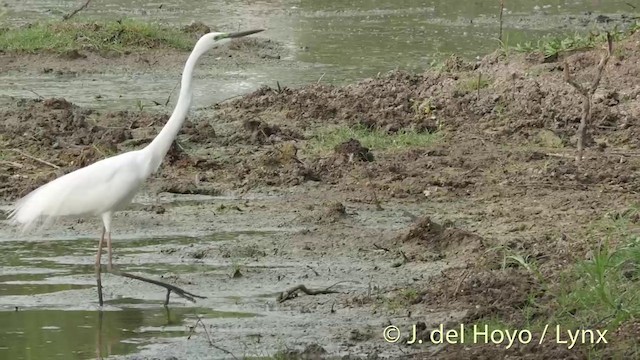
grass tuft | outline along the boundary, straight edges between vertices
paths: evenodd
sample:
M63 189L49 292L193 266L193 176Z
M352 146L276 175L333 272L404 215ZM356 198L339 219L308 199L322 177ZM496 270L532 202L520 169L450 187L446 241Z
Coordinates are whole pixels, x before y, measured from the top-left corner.
M527 53L540 53L547 57L552 57L564 52L587 50L607 42L606 32L591 32L585 35L578 33L571 35L561 37L555 36L550 36L544 37L535 42L530 42L518 43L512 48L502 42L502 49L507 55L511 48L516 52ZM637 25L629 29L625 30L614 29L610 32L614 41L619 41L635 33L640 27Z
M567 291L561 294L558 300L560 307L558 315L564 321L574 322L578 325L586 326L615 327L627 320L640 317L640 238L633 228L633 220L640 214L639 209L633 208L623 214L607 218L595 224L591 230L592 235L590 239L597 244L591 253L590 259L578 263L566 281L571 285L566 287Z
M125 20L117 22L61 22L39 23L17 28L5 29L0 33L0 51L19 53L38 53L42 52L63 53L84 50L99 52L110 52L123 53L129 51L154 48L171 48L181 50L190 50L197 40L191 35L176 28L165 27L158 24L132 20Z
M396 133L390 133L380 130L372 130L361 126L353 127L342 126L318 132L309 140L308 148L311 153L320 153L330 151L337 145L346 141L352 138L360 141L362 145L374 151L383 151L404 150L413 148L429 146L441 140L443 135L440 131L432 132L420 132L412 130L402 130Z

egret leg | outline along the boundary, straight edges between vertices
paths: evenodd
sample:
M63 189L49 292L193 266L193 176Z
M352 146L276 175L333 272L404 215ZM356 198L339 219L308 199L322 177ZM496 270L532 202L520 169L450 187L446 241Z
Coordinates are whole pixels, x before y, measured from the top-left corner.
M113 269L112 260L112 249L111 232L107 232L107 237L108 255L108 269L111 270Z
M103 232L100 240L98 246L95 268L98 291L99 301L99 305L103 307L103 298L101 278L101 258L102 248L105 236L106 231L103 227Z
M111 226L112 214L111 212L107 212L103 214L102 213L103 225L104 223L103 239L106 232L107 239L108 257L108 270L112 270L113 266L112 265L112 253L111 230Z

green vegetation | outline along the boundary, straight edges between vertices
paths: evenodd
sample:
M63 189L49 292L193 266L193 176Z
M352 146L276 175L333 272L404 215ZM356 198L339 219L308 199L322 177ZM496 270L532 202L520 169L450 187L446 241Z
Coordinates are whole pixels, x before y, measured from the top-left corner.
M100 22L62 22L40 23L23 27L0 30L0 50L8 52L27 53L49 52L58 53L67 53L73 51L86 50L104 53L122 53L133 50L155 48L171 48L181 50L190 50L195 42L195 38L189 34L178 29L145 22L131 20Z
M312 153L319 153L332 150L335 146L352 138L360 141L362 145L372 150L384 151L387 150L401 150L411 148L429 146L439 141L442 137L442 133L438 131L430 133L411 130L401 130L396 133L390 133L380 130L372 130L361 126L353 127L341 126L316 133L309 141L308 148Z
M640 355L640 349L633 338L629 343L619 342L611 345L611 333L627 321L636 321L640 316L640 240L637 223L640 219L640 207L630 209L621 214L608 216L592 225L588 230L585 238L588 243L594 244L594 248L586 259L569 266L561 275L558 281L551 282L543 277L534 261L527 256L505 252L503 259L503 268L512 265L521 267L532 273L541 284L549 301L541 301L532 294L522 312L528 316L526 328L533 332L541 333L548 323L552 332L556 330L555 325L561 326L563 332L581 330L608 331L609 351L633 351ZM590 348L591 355L597 359L602 347ZM481 325L496 319L480 319L477 324ZM500 327L512 330L514 326L505 325Z
M592 32L586 35L576 34L562 37L554 36L543 37L536 42L517 43L514 48L502 43L503 50L507 55L510 49L520 52L526 53L537 52L542 54L546 57L552 57L557 55L562 52L582 50L593 48L599 44L606 44L607 40L605 32ZM629 36L637 31L639 27L635 26L626 31L615 29L611 33L614 41L618 41Z
M460 80L457 84L455 90L460 93L471 93L487 87L492 83L492 79L476 75L477 76L472 76L465 79Z
M559 307L555 314L557 320L565 324L571 324L584 326L614 328L625 321L640 318L640 238L633 227L640 214L640 208L633 208L620 215L610 216L595 224L590 231L589 242L596 244L589 259L578 263L565 279L566 284L560 287L561 291L558 300Z

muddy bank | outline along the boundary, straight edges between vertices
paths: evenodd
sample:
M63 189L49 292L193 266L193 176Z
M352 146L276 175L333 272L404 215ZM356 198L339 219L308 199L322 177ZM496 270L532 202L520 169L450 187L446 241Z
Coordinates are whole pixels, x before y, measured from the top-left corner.
M76 35L76 41L67 46L55 43L43 44L43 48L31 48L25 43L25 49L20 48L21 44L15 44L16 49L9 48L0 51L0 72L23 72L67 76L85 74L103 74L144 71L149 72L170 71L180 74L187 56L201 35L216 30L201 22L194 22L180 28L167 28L141 23L120 22L106 22L35 24L13 29L5 29L0 32L16 32L17 41L21 41L20 32L33 27L41 28L39 36L47 36L48 32L61 32L61 38L74 31L87 36ZM263 65L278 62L281 58L291 56L283 43L257 35L250 38L234 39L230 45L216 49L215 55L204 56L200 66L215 66L221 69L229 69L244 65Z
M58 76L76 76L84 74L119 74L130 72L164 72L168 71L179 75L190 52L171 49L149 49L142 51L108 54L102 54L83 50L60 54L24 54L0 53L0 72L14 73L19 72L41 74L52 74ZM200 66L205 68L214 66L220 70L236 68L243 65L267 65L278 63L281 58L289 55L286 49L281 45L269 39L239 39L228 48L217 50L215 55L204 56L200 62Z

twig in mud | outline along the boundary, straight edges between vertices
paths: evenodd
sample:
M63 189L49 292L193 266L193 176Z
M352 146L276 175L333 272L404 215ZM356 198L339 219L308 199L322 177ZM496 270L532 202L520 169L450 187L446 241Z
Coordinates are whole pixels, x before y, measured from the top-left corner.
M313 271L316 276L320 276L320 274L313 268L309 265L306 265L307 268Z
M605 155L607 155L624 156L629 157L640 157L640 153L638 152L626 152L612 151L608 151L610 152L605 152Z
M469 271L468 269L464 271L461 278L458 283L453 293L453 296L455 296L458 292L464 280L465 280L469 273Z
M60 166L54 164L45 160L36 157L26 153L21 150L17 149L9 149L21 155L41 163L47 165L56 169L60 169Z
M92 148L96 150L99 154L100 153L103 158L106 158L107 156L104 152L99 149L95 144L92 144Z
M179 85L180 83L180 81L177 81L175 85L172 89L167 98L164 105L166 107L169 103L173 93Z
M319 84L321 80L322 80L326 73L323 73L319 78L316 83L317 84Z
M205 324L203 323L202 318L198 318L198 319L194 325L194 326L190 327L190 333L187 338L188 341L195 332L195 330L199 324L201 325L205 332L209 345L231 356L235 359L237 359L235 355L231 352L230 351L218 346L214 344L207 329Z
M406 263L410 262L410 260L402 250L399 250L399 251L403 258L405 262Z
M66 14L62 17L62 21L68 20L74 16L81 11L87 8L91 1L92 0L86 0L86 2L78 8L68 14Z
M30 89L26 89L26 87L24 90L28 91L34 94L39 98L37 99L44 100L44 97L39 94L36 92Z
M179 296L184 298L194 303L196 302L195 298L205 299L206 297L194 294L180 288L176 286L163 282L128 273L113 269L104 269L103 272L115 275L129 278L149 283L166 288L167 289L167 293L164 305L167 306L169 301L170 295L172 291Z
M573 155L558 153L546 153L545 156L552 157L568 158L572 158L574 157Z
M571 76L567 60L564 61L564 77L565 81L576 89L583 97L583 106L581 119L578 131L578 137L576 162L578 165L581 161L583 156L584 144L587 133L587 128L591 119L592 102L593 96L598 87L607 63L612 53L613 41L611 34L607 31L607 52L601 59L597 67L597 72L595 78L589 87L586 87L576 82Z
M369 179L368 184L372 192L372 196L375 204L376 206L376 210L380 211L384 210L380 203L379 198L378 200L377 194L374 187L373 186L370 175L368 174L369 175Z
M324 289L318 290L314 290L308 289L305 285L301 284L288 289L280 293L277 298L277 301L281 303L285 301L296 297L298 291L301 291L308 295L314 295L327 294L338 293L338 291L330 290L333 287L339 284L344 283L349 281L340 281Z
M390 252L390 249L383 247L375 243L373 243L374 247L378 249L382 250L386 252Z
M500 4L499 21L499 38L498 36L499 41L502 41L503 29L503 22L504 4L504 0L500 0Z
M628 2L626 2L624 3L630 7L635 10L637 7L632 4Z
M6 164L15 167L19 168L23 168L25 166L21 164L13 161L5 160L0 160L1 165L2 164Z
M377 196L377 194L373 185L372 177L371 173L367 170L366 171L367 179L367 183L366 184L372 192L372 199L374 203L376 206L376 211L380 211L384 210L381 205L380 201ZM362 180L352 174L348 174L350 177L357 181Z

